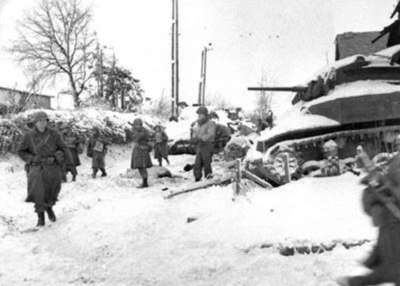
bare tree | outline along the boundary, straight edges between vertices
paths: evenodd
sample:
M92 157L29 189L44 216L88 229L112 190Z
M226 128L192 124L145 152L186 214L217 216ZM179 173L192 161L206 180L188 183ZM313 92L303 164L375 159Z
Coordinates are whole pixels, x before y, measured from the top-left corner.
M142 112L154 116L159 117L157 118L168 119L170 116L170 99L165 93L164 89L163 88L161 95L157 98L151 100L150 104L146 106L143 106Z
M93 76L91 69L94 60L95 36L90 30L90 24L92 20L92 11L90 7L84 6L80 0L41 0L35 9L26 13L24 20L20 23L18 37L11 50L16 56L19 61L25 64L27 69L32 71L39 70L47 78L54 78L63 75L67 78L74 100L76 106L79 106L81 101L80 96L85 89L88 82Z
M221 93L217 92L212 95L213 96L208 96L206 99L206 105L212 106L218 109L227 109L233 106L231 104Z
M259 118L264 118L268 110L271 110L271 105L273 92L261 91L259 91L257 95L257 111ZM268 75L266 71L262 71L261 77L259 83L260 86L266 86L272 82L273 80Z

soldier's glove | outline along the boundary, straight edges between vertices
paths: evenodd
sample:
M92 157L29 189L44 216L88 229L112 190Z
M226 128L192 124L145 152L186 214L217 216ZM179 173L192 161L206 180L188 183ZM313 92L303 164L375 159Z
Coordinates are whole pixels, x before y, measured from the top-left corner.
M57 163L61 165L62 164L64 163L64 153L61 151L57 151L55 154L55 158Z

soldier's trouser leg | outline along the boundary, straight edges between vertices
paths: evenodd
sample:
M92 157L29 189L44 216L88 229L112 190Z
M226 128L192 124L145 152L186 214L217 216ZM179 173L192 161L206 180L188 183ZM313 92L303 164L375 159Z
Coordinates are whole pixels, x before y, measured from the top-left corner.
M366 275L362 276L358 276L350 278L349 282L351 286L358 286L377 285L387 283L393 283L397 286L400 286L400 263L389 266L382 266L377 268L372 272Z
M139 168L138 170L143 180L142 185L139 187L143 188L147 188L149 186L148 183L148 173L146 168Z
M212 164L213 148L211 147L207 148L206 148L201 152L202 154L202 158L204 169L204 175L206 178L211 175L212 175L212 167L211 162Z
M143 179L147 179L148 177L148 172L146 168L139 168L138 170L140 174Z
M60 170L61 168L61 178L63 182L64 180L64 183L67 179L67 168L66 164L62 164Z
M202 155L200 151L197 151L196 154L194 166L193 171L196 182L197 181L201 180L202 176L203 162Z
M106 176L107 174L105 170L105 168L100 168L100 170L102 174L102 176Z
M169 166L170 163L168 157L168 155L166 155L162 158L164 158Z
M42 170L40 166L30 166L30 170L28 174L28 196L27 201L29 202L33 202L34 206L35 212L40 213L44 212L45 208L45 189L44 187Z
M71 166L70 169L72 175L75 176L78 174L76 166Z

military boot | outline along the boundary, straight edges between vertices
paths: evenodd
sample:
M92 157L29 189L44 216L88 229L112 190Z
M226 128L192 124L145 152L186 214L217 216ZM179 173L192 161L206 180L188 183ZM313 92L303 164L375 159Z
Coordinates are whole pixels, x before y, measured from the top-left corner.
M55 222L56 220L56 216L52 208L53 207L48 207L46 210L48 217L51 222Z
M45 216L44 212L39 212L38 214L38 218L37 227L41 227L45 226Z
M105 169L100 169L102 173L101 176L102 177L106 177L107 175L107 171L106 173Z
M142 183L139 187L140 188L145 188L149 187L148 183L148 179L147 178L143 178L143 182Z

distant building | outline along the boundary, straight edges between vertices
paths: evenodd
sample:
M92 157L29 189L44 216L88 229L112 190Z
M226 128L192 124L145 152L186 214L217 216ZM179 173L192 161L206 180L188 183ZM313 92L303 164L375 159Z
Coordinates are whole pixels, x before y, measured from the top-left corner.
M34 93L32 94L28 92L10 88L0 87L0 114L4 113L4 110L12 106L21 104L26 101L24 105L24 110L29 109L39 108L46 109L51 109L51 96L39 94Z
M386 48L387 41L388 39L388 35L386 35L373 44L372 40L379 36L379 32L347 32L342 34L337 35L335 42L336 49L335 60L339 60L356 54L368 55L377 52Z

